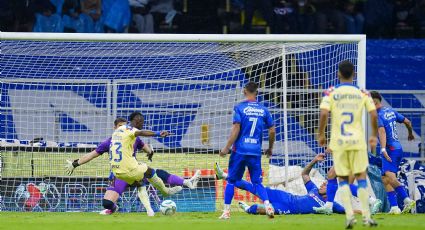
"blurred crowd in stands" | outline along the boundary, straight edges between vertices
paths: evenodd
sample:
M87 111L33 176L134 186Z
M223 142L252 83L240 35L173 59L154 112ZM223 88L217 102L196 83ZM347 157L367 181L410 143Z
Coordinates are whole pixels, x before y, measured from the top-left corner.
M64 32L95 33L236 33L319 34L331 33L336 34L357 34L366 33L369 37L380 38L403 37L425 37L425 0L0 0L0 31Z

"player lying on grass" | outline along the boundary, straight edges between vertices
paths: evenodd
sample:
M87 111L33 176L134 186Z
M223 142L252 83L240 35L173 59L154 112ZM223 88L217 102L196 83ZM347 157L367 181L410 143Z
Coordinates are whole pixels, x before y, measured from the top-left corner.
M409 198L405 188L397 179L397 175L400 163L403 157L403 150L398 138L397 123L401 123L405 125L408 131L408 141L414 140L413 132L410 120L409 120L391 108L382 106L381 102L383 97L376 91L372 91L371 95L377 109L378 115L378 128L379 140L381 145L382 163L382 178L391 208L389 213L394 214L407 213L416 208L416 202ZM402 211L399 209L397 201L397 194L404 203L404 207Z
M324 160L325 154L319 154L302 170L302 178L308 193L307 195L295 195L281 190L273 189L266 187L266 190L271 204L273 205L276 215L285 214L311 214L315 213L313 208L323 206L326 201L326 180L318 189L316 186L311 180L309 175L311 170L316 163ZM250 214L265 214L265 209L263 204L255 204L250 206L243 202L239 202L240 207ZM236 187L250 192L255 195L257 195L255 189L251 183L241 180L235 184ZM218 179L224 179L228 176L220 168L217 163L216 163L214 168ZM344 208L336 202L333 206L333 211L337 213L344 213Z
M106 208L100 214L111 214L116 211L117 208L116 203L119 197L130 185L123 181L115 178L112 172L109 178L110 186L108 187L103 200L103 206ZM111 138L109 138L104 141L93 151L84 155L80 158L73 161L67 161L67 165L66 167L68 175L71 175L76 167L87 163L106 152L109 152ZM171 185L172 186L181 186L185 185L191 189L197 188L197 183L199 180L200 173L199 169L191 179L184 179L176 175L170 174L166 170L157 169L156 172L163 182ZM149 215L152 216L153 212L151 208L148 196L146 191L146 187L142 186L139 186L138 191L138 196L145 207ZM152 158L153 152L149 145L143 143L140 138L136 138L133 148L134 148L133 156L136 157L136 151L142 150L148 154ZM123 118L117 118L114 123L114 129L126 124L127 120ZM139 113L134 113L129 117L134 126L139 123L138 119L140 119Z
M367 226L377 226L377 223L372 219L369 204L369 194L367 188L366 171L368 167L368 155L365 134L363 128L363 122L364 108L370 115L372 131L369 139L369 143L373 152L376 147L377 141L377 114L375 106L372 99L367 91L359 89L353 82L355 71L354 65L350 61L346 60L338 63L338 77L340 84L325 91L320 106L319 131L318 141L320 146L329 148L332 152L333 161L336 174L338 178L340 191L343 205L346 213L346 218L345 227L350 230L356 222L351 201L352 196L349 185L349 176L352 175L356 178L358 186L358 197L360 201L363 220L363 224ZM329 113L331 113L331 134L329 146L327 146L326 128L329 122Z
M312 208L317 212L315 213L324 214L329 214L333 213L333 205L338 187L337 181L337 177L333 165L329 170L327 174L327 186L326 188L327 200L324 206ZM371 196L369 198L370 209L372 214L374 214L378 213L381 209L382 205L382 201ZM358 188L357 185L353 184L354 180L354 176L350 176L349 178L350 184L350 189L353 196L357 197L357 192Z

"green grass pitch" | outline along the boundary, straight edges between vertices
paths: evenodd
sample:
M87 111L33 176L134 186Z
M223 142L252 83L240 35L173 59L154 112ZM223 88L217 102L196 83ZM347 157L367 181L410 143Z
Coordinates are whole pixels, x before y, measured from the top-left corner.
M198 230L232 230L259 229L317 230L324 229L328 230L335 229L344 229L344 215L333 215L329 216L319 215L294 215L278 216L271 220L264 216L255 216L242 213L233 213L231 220L218 220L219 213L178 213L173 216L165 216L158 214L154 217L147 217L145 213L115 214L111 216L102 216L96 213L32 213L0 212L0 229L17 230L78 230L82 229L99 230L153 229L158 230L166 229L175 230L185 229ZM400 215L396 216L383 214L374 216L380 225L375 229L408 230L425 229L425 216L420 214L416 215ZM358 222L354 229L367 229ZM360 216L357 221L361 221Z

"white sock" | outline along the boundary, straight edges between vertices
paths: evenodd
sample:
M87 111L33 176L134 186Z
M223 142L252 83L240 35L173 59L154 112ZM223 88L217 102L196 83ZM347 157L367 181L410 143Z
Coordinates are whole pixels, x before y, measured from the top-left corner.
M411 202L412 200L408 197L407 197L403 200L404 204L407 204Z
M372 197L371 195L369 198L369 203L373 204L374 203L376 202L376 198Z
M230 211L230 204L224 204L224 211Z
M191 179L184 179L183 181L183 185L188 186L189 187L192 183Z
M263 205L269 205L270 204L269 200L265 200L263 203L265 204Z
M333 207L333 202L326 202L325 205L325 207L332 209Z

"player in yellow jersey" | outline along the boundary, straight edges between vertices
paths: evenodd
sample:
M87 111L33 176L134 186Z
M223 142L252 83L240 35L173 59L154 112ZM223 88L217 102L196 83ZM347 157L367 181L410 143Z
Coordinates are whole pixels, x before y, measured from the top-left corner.
M333 156L335 171L339 179L339 189L341 190L342 200L346 213L346 228L351 229L356 222L351 203L352 196L348 182L348 178L350 174L354 175L358 184L358 197L360 200L364 225L371 226L376 226L377 224L371 217L368 201L369 195L367 189L366 173L368 165L367 147L363 127L362 119L364 108L369 112L371 118L372 132L369 142L373 151L376 147L377 139L377 114L375 106L372 99L367 91L360 89L353 84L354 70L354 65L348 61L342 61L338 67L338 76L340 84L325 91L320 107L319 142L320 146L326 147L326 137L325 132L330 111L331 115L331 136L329 146Z
M110 160L111 170L115 177L126 182L131 185L132 184L139 183L145 178L164 195L171 195L181 190L180 186L170 188L166 187L163 181L156 175L155 170L144 163L139 163L133 155L134 153L134 144L137 136L156 136L165 137L169 135L168 131L156 132L145 130L140 130L135 127L142 127L143 121L143 116L139 113L133 113L135 117L130 118L134 127L128 124L118 127L112 135L110 150Z

